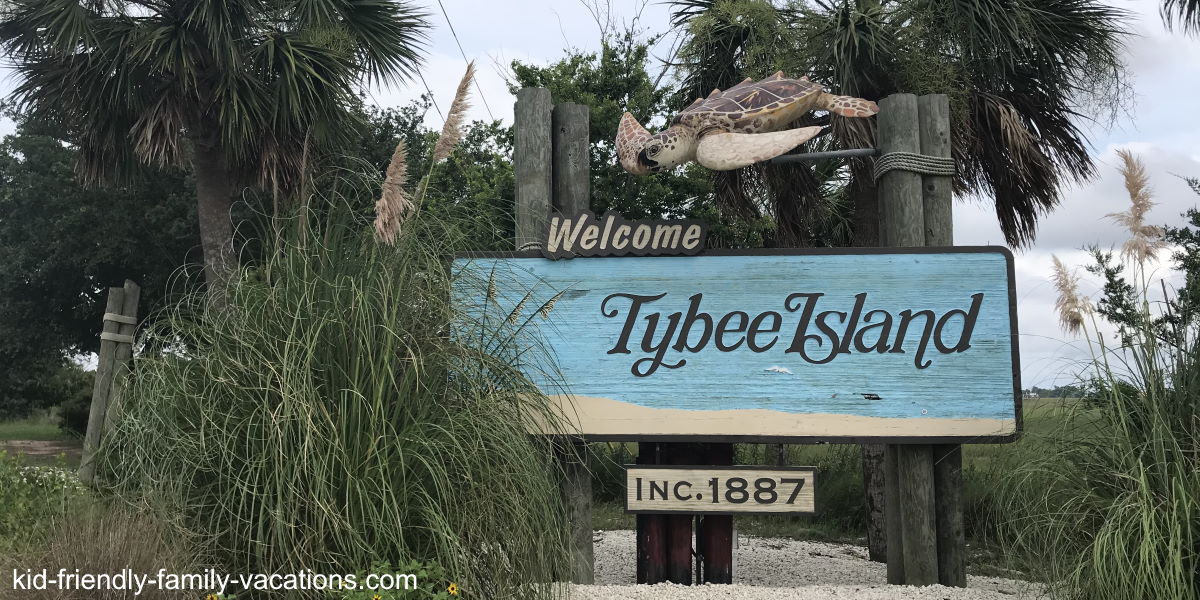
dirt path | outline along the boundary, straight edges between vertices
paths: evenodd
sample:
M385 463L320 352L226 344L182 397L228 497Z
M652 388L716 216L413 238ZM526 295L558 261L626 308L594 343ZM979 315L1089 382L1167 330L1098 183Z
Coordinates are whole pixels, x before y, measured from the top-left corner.
M57 441L43 441L16 440L12 441L0 441L0 451L4 451L12 455L22 454L38 463L49 462L64 453L69 464L76 464L80 461L82 450L82 442L77 440Z

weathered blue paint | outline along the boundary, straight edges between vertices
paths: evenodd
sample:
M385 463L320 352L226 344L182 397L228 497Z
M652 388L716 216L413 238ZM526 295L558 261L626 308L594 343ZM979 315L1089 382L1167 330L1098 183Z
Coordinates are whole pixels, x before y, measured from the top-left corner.
M481 257L456 259L456 302L470 318L478 318L487 300L488 281L493 283L492 315L506 315L528 295L519 316L553 356L558 378L544 375L544 365L524 365L532 379L549 394L562 393L561 384L574 395L609 399L645 407L694 410L766 409L783 413L841 415L895 419L993 419L1014 424L996 435L1011 434L1016 422L1014 315L1011 293L1011 255L1000 247L930 251L896 249L888 253L709 255L689 257L595 258L554 261L541 258ZM698 311L710 314L715 329L722 316L741 310L748 317L730 316L727 329L750 328L758 315L756 336L727 332L721 352L713 336L696 352L675 349L691 304L698 302ZM931 310L936 321L949 311L961 311L945 319L940 348L931 339L923 355L917 355L926 317L911 317L903 344L897 349L895 341L903 311ZM883 310L892 317L888 344L880 339L881 324L841 348L850 352L830 356L830 330L842 337L857 303L862 305L857 331L884 320ZM674 313L680 313L670 346L656 361L658 342ZM702 318L688 337L688 345L698 347L703 327ZM641 305L636 320L629 320L634 296L646 296ZM804 332L796 332L809 302L814 307ZM547 319L536 311L557 296ZM968 337L963 335L966 322L974 321Z

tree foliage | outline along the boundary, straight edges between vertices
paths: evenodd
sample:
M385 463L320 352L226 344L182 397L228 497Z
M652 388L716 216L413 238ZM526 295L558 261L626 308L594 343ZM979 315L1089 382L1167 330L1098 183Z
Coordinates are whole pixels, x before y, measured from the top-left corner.
M353 123L355 94L361 82L396 82L415 73L426 26L425 15L406 2L383 0L299 0L266 2L258 0L11 0L0 9L0 48L14 63L18 81L14 94L23 112L61 125L79 146L79 173L90 183L130 174L138 164L193 165L206 278L218 288L236 264L229 210L233 195L246 184L257 183L277 194L301 188L319 148L343 138Z
M185 171L141 168L121 186L105 189L84 189L72 175L78 151L66 143L48 124L22 119L16 132L0 141L0 336L7 341L0 348L0 413L16 416L36 407L57 404L65 395L64 388L56 382L60 368L70 359L96 350L108 286L119 286L127 277L142 285L141 316L149 316L166 301L169 283L183 263L198 261L195 207L185 199L192 194L192 180ZM180 273L176 288L184 290L199 283L198 273Z
M589 138L591 145L592 208L597 211L616 210L631 218L684 216L697 208L698 199L708 191L703 178L688 170L645 178L629 177L618 164L613 139L623 113L629 111L642 122L663 123L673 112L668 89L656 85L653 77L647 70L649 59L649 43L628 32L603 39L600 53L589 53L569 49L564 58L544 67L514 61L512 65L515 81L509 85L513 92L522 87L543 87L549 89L554 101L584 104L590 108Z

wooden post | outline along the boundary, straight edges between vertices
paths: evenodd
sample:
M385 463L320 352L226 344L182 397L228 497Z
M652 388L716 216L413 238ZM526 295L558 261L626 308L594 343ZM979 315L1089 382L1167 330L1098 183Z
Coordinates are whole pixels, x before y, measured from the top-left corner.
M589 137L589 114L587 105L569 104L558 104L551 111L552 207L566 214L573 214L590 207ZM594 555L592 527L592 481L587 465L578 460L569 460L562 464L566 473L564 488L570 522L573 557L571 582L589 585L594 582ZM586 457L586 444L581 440L572 440L574 448L567 456ZM545 222L538 222L537 234L539 238Z
M932 449L933 454L938 568L938 582L945 586L966 587L966 554L963 518L962 457L960 445L935 445ZM946 176L924 175L922 188L926 246L953 246L953 224L952 179ZM918 99L921 153L929 156L952 157L949 99L946 95L925 95Z
M885 246L921 246L925 244L925 228L921 176L916 173L899 170L892 170L881 177L878 183L878 190L881 215L881 243ZM880 147L883 155L893 152L906 152L917 153L921 151L918 126L918 109L917 98L911 94L894 94L880 101L880 112L878 116L879 138Z
M887 450L885 474L888 572L889 583L923 585L936 584L938 572L934 504L932 449L929 445L890 445ZM880 234L882 245L896 247L921 246L926 244L926 227L921 174L901 170L892 170L883 175L878 182L881 221ZM913 94L895 94L881 100L878 120L880 148L884 156L893 152L921 153L918 100Z
M938 567L938 583L950 587L966 587L967 579L966 567L967 563L963 511L962 455L960 445L934 445L933 449Z
M692 546L693 534L692 527L694 519L691 515L670 514L661 516L664 522L664 538L666 549L666 581L682 585L692 585ZM674 442L672 443L660 443L660 460L661 464L683 465L696 463L700 445Z
M516 214L515 242L517 250L526 249L540 241L545 223L552 205L552 146L551 123L551 96L549 90L542 88L524 88L518 91L514 112L514 170Z
M124 288L110 288L107 300L102 328L100 348L94 382L88 424L85 437L79 476L85 484L92 484L96 476L95 453L99 449L106 426L106 417L110 414L109 407L114 391L114 383L120 376L120 372L132 353L132 336L136 322L136 309L141 288L130 281L126 281Z
M103 422L102 437L108 433L121 411L122 406L126 372L125 367L131 359L133 347L132 343L117 342L115 360L118 368L114 369L112 389ZM140 287L129 279L124 282L122 308L120 315L125 318L119 323L118 334L132 338L136 329L138 306L140 298Z
M637 584L656 584L666 581L666 572L665 522L662 515L638 514L636 518L637 528L636 536L637 546L636 566ZM659 464L658 444L651 442L638 443L639 452L636 464Z
M884 509L885 515L886 549L887 583L897 585L905 584L903 542L901 524L902 519L900 510L898 456L900 445L886 445L884 449L884 477L885 487Z
M552 114L553 162L553 207L564 215L574 215L590 208L590 176L589 107L585 105L566 103L554 105Z
M930 246L953 246L953 231L952 178L946 176L922 175L922 200L925 235L924 244ZM923 155L951 158L951 150L949 100L945 94L923 96L918 99L920 150Z
M564 440L559 462L564 472L562 486L567 512L572 557L570 569L572 583L589 584L594 583L594 561L592 522L592 497L591 475L584 461L586 454L585 444L578 440Z
M729 515L703 515L697 527L697 547L701 563L697 579L697 583L724 584L733 584L733 517ZM706 444L708 451L706 463L712 465L732 465L734 461L734 444L714 444Z
M864 509L866 517L868 556L871 561L887 563L887 525L886 512L885 457L887 446L883 444L860 444L864 491Z
M518 92L514 112L514 154L516 245L517 250L534 249L542 238L546 221L555 203L554 191L560 187L572 201L578 201L580 188L584 189L584 202L589 184L587 168L581 170L572 166L581 159L587 167L587 106L565 105L561 111L553 111L550 91L543 88L524 88ZM567 510L571 551L570 580L574 583L589 584L594 582L593 542L591 524L591 478L584 460L586 449L582 440L572 439L559 442L564 446L559 450L560 464L563 472L562 491ZM564 133L555 136L552 115L558 113ZM565 165L562 173L555 173L555 164ZM580 130L584 135L582 147L577 141ZM555 141L563 144L562 149L555 147Z
M931 445L900 445L897 460L900 486L899 491L903 552L905 585L932 585L938 583L938 573L932 452Z

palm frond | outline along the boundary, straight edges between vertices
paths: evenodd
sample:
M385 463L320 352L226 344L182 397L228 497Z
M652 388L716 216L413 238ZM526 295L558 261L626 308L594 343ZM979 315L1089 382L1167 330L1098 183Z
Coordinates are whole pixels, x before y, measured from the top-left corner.
M1183 32L1200 33L1200 0L1163 0L1161 15L1168 28L1174 28L1178 26Z

